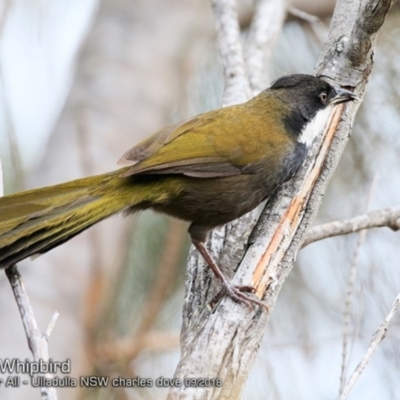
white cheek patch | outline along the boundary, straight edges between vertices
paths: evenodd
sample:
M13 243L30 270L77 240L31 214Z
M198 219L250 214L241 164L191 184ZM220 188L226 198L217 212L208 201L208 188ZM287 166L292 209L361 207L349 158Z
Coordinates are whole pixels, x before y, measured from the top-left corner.
M318 111L314 118L306 124L298 138L298 142L305 144L309 148L313 142L315 138L325 127L329 119L332 110L332 106L329 106L319 111Z

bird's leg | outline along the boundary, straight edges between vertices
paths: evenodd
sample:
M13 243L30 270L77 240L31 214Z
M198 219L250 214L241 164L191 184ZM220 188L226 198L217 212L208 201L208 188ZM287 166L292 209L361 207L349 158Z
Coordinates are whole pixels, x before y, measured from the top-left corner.
M205 261L211 269L216 277L222 282L223 287L221 291L211 300L211 305L215 304L226 294L236 302L245 304L248 308L252 309L254 305L261 306L268 314L269 310L268 307L261 301L250 296L242 292L253 292L255 291L254 287L250 286L235 286L231 284L214 261L207 250L203 243L203 242L196 240L192 238L192 243L200 253Z

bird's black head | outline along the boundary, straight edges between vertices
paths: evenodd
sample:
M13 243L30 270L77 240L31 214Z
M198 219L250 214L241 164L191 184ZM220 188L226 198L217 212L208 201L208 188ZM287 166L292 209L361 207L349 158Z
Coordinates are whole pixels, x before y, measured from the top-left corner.
M302 142L309 146L315 135L319 133L318 128L322 131L323 126L314 127L313 131L315 134L306 131L318 121L318 126L326 122L330 106L335 105L356 99L354 93L346 90L334 87L327 82L317 77L303 74L295 74L282 77L275 81L272 85L270 89L274 96L280 99L284 104L288 106L288 113L285 118L285 126L288 132L296 137L298 141ZM325 109L327 112L322 113Z

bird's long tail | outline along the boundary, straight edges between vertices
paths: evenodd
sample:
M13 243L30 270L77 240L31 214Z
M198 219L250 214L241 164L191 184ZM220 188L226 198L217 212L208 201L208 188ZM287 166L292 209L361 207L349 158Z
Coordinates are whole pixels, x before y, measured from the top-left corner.
M111 215L147 200L145 195L151 191L131 185L129 179L120 177L122 170L118 170L110 173L77 180L62 184L28 191L0 198L0 268L4 268L29 256L43 253L68 240L94 224Z

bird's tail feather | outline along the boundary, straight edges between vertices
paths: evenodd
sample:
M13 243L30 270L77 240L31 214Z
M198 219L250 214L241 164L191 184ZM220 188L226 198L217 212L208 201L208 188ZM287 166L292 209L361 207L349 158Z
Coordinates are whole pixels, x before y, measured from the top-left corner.
M0 268L4 268L29 256L43 253L64 242L103 219L140 202L141 198L134 199L134 192L127 184L126 178L120 178L121 170L111 173L77 180L62 184L28 191L0 198Z

